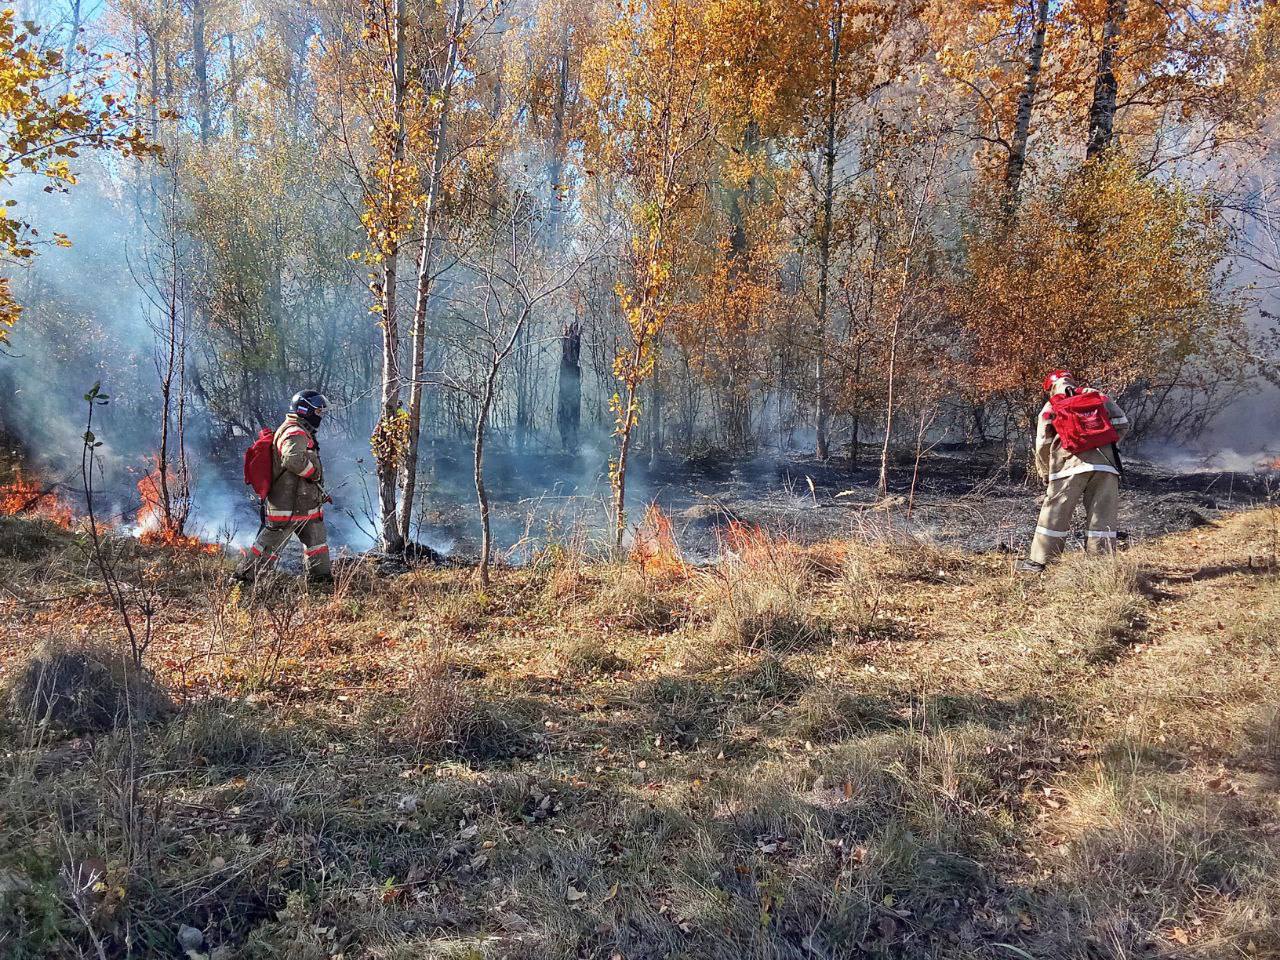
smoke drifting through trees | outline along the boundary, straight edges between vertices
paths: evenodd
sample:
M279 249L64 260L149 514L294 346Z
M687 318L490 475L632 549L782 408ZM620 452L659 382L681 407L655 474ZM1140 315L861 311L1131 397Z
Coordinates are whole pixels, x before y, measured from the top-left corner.
M619 533L644 494L623 486L631 462L711 450L731 455L876 453L882 467L939 439L1022 445L1043 368L1068 364L1116 391L1149 439L1182 441L1204 429L1275 351L1253 335L1272 292L1243 289L1237 277L1276 272L1273 224L1257 185L1272 182L1278 16L1270 4L969 2L596 0L289 3L261 0L128 1L87 11L50 0L27 9L69 59L113 54L95 67L165 153L163 160L71 158L83 176L69 196L43 197L29 182L11 185L21 217L71 236L72 250L49 250L11 280L25 312L0 363L0 425L51 462L78 453L77 401L97 379L115 397L101 429L106 463L183 478L188 450L193 521L209 529L229 517L242 445L302 386L328 393L335 412L321 439L344 507L389 548L421 535L442 487L485 486L481 441L513 458L567 453L562 470L575 489L601 493L613 475Z

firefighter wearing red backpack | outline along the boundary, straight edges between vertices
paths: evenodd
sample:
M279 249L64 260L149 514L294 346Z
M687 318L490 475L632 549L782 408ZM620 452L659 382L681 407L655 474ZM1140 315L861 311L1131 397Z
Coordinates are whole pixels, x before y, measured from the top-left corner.
M314 390L304 390L294 395L290 403L290 412L274 433L265 428L245 456L245 480L262 499L262 522L254 544L246 553L235 578L247 581L274 564L280 551L292 536L297 535L303 547L305 568L308 578L325 582L331 578L331 567L322 507L329 501L323 486L323 469L316 435L328 407L328 399Z
M1112 553L1116 545L1116 516L1122 467L1116 446L1130 430L1128 417L1115 401L1096 390L1081 386L1068 370L1056 370L1045 377L1044 388L1050 396L1038 416L1034 463L1040 478L1049 484L1028 558L1018 562L1020 572L1039 572L1063 550L1077 505L1083 501L1087 516L1086 543L1091 552Z

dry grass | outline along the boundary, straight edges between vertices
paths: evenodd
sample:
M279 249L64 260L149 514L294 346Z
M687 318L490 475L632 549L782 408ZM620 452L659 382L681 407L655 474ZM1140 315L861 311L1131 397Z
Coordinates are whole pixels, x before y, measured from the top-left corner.
M47 644L28 660L24 668L1 694L12 719L25 726L42 730L50 728L71 734L105 733L128 723L145 723L164 718L173 711L173 703L148 672L134 668L127 651L102 646L71 646L63 644Z
M595 595L589 602L590 607L599 619L633 630L649 632L670 630L678 622L681 612L670 592L643 574L641 570L633 566L627 565L614 568L596 588Z
M815 612L808 593L816 581L815 567L807 561L805 551L783 541L775 541L756 531L738 529L731 532L728 558L711 574L708 594L711 608L715 611L711 634L725 645L784 653L800 650L823 641L829 634L828 623Z
M220 588L216 561L177 571L162 599L150 661L184 707L153 725L82 735L14 735L0 765L0 956L22 960L178 955L177 927L191 925L227 960L460 957L692 957L728 960L861 956L959 960L1272 956L1280 953L1280 841L1271 827L1279 794L1280 580L1247 560L1268 549L1268 517L1248 514L1107 563L1074 556L1037 582L1012 578L1002 558L965 557L912 540L799 547L744 532L718 569L657 577L556 551L476 592L466 570L425 570L385 583L359 570L330 598L282 587L248 602ZM15 663L31 635L108 641L112 622L61 544L7 569L61 602L0 605L7 637L0 665Z
M1046 577L1045 589L1050 601L1044 605L1044 616L1057 622L1064 637L1073 639L1092 663L1105 663L1118 656L1126 643L1132 641L1143 625L1144 600L1139 593L1136 564L1124 556L1111 557L1075 554L1054 567Z

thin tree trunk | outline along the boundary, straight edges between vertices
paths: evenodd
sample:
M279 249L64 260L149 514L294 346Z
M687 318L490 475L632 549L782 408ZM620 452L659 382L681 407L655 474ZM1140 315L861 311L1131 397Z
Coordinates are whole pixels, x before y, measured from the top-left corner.
M171 261L164 333L165 360L161 373L161 424L159 448L156 456L157 480L161 513L162 534L167 534L174 531L173 504L168 482L169 478L168 463L169 439L172 417L174 375L176 371L178 288L176 239L172 232L173 226L170 222Z
M626 525L625 502L626 475L634 422L634 411L637 390L635 385L628 385L625 399L624 420L620 440L619 454L614 485L614 504L615 530L614 545L615 553L620 557ZM636 350L637 365L640 351Z
M829 457L828 429L828 403L825 373L825 348L829 294L828 289L829 284L834 200L834 175L835 171L839 88L838 88L843 28L843 0L837 0L831 25L832 39L826 122L826 139L823 160L823 188L821 222L819 234L818 266L819 270L814 344L815 404L816 437L815 454L818 459L825 460Z
M400 367L397 293L398 241L393 241L397 246L383 252L381 283L382 335L383 364L381 390L381 438L390 447L381 449L376 459L379 500L379 524L382 549L389 553L402 553L404 542L396 523L397 454L404 455L398 449L396 423L401 415L401 371ZM396 131L392 152L392 177L396 176L405 154L405 0L396 0L393 78L393 113ZM389 200L390 216L397 216L400 199L393 180Z
M880 494L883 498L888 496L888 476L890 447L894 421L897 354L898 350L903 306L899 304L892 327L889 359L886 373L887 381L886 416L885 429L881 453L879 480L878 485Z
M428 185L418 265L416 296L413 321L411 378L408 411L408 446L403 465L402 487L403 491L398 520L399 537L406 542L409 538L415 500L421 433L422 405L427 316L432 284L432 274L435 268L439 226L439 197L447 147L449 109L455 74L466 0L455 0L454 12L444 75L442 80L440 113L435 132L432 163Z
M864 350L864 345L860 342L855 351L855 358L853 391L854 395L851 422L851 430L849 459L851 468L857 468L860 452L860 436L862 405L860 393L862 382L862 366Z
M501 367L510 355L518 342L532 312L534 304L526 301L506 343L500 348L493 343L489 371L486 378L475 421L473 460L474 479L482 527L481 555L476 578L483 587L489 584L492 547L490 505L483 475L483 462L488 420Z
M192 14L193 70L196 83L197 116L201 143L207 143L211 134L210 99L208 76L208 48L206 42L206 0L192 0Z
M477 412L475 424L473 470L482 529L480 560L477 570L477 578L480 584L487 587L490 581L490 567L492 550L490 504L484 481L483 462L488 417L493 398L500 361L495 358L485 382L484 390Z
M74 65L74 60L80 40L80 33L82 26L82 0L73 0L70 4L70 17L69 34L64 53L64 64L70 67ZM69 84L71 79L69 74L67 82Z
M1033 37L1027 65L1023 89L1019 98L1015 124L1005 175L1006 210L1013 212L1017 208L1021 182L1025 166L1032 115L1037 95L1043 60L1049 12L1049 0L1037 0Z
M1118 91L1118 85L1115 73L1115 62L1122 22L1127 17L1127 0L1107 0L1106 17L1095 80L1095 91L1089 114L1089 131L1086 158L1091 160L1105 152L1113 140Z
M661 420L662 400L662 394L660 372L660 355L655 348L655 355L651 386L651 398L652 406L649 423L650 428L649 435L650 448L649 453L649 462L652 467L658 462L662 440L662 424Z
M569 25L567 17L562 27L560 61L558 65L557 89L553 112L550 162L548 166L548 180L551 192L551 201L548 215L550 235L553 241L557 238L562 214L562 191L560 182L563 172L565 149L565 128L570 70L570 40Z
M230 130L233 141L237 143L241 140L240 94L241 80L234 34L228 34L227 38L228 48L228 100L230 108Z
M920 472L920 466L924 451L924 440L926 432L933 419L929 414L930 410L926 407L921 410L915 445L913 470L908 499L907 510L907 517L910 518L913 514L916 493Z

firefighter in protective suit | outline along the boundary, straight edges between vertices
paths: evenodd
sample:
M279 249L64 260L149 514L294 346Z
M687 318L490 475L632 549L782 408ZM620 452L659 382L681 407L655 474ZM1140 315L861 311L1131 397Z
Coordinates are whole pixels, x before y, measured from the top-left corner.
M1035 466L1040 477L1048 486L1028 558L1018 562L1017 569L1021 572L1034 573L1043 571L1048 563L1060 554L1070 533L1072 517L1077 505L1083 501L1087 516L1086 541L1090 552L1113 553L1116 546L1116 519L1119 492L1120 462L1114 444L1074 453L1067 452L1059 439L1053 425L1052 397L1060 394L1097 393L1090 388L1080 386L1069 371L1057 370L1045 377L1044 388L1051 398L1043 407L1038 418L1035 446ZM1129 420L1117 403L1108 397L1105 401L1106 414L1119 439L1123 439L1129 431Z
M323 489L323 469L316 435L328 406L328 400L315 390L304 390L294 395L290 403L290 412L274 435L272 449L272 482L264 506L263 524L235 576L245 582L276 563L280 550L295 534L303 545L305 570L309 579L323 581L331 580L331 566L323 515L323 504L331 501Z

